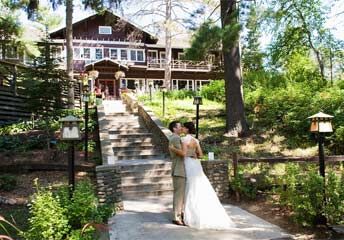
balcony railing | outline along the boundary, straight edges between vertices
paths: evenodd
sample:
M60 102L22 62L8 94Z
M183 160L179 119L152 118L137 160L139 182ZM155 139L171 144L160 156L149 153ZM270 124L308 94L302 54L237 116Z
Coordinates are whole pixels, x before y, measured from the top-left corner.
M202 61L181 60L172 60L171 63L171 67L172 69L189 70L204 70L209 71L211 70L213 66L210 62ZM166 62L166 60L164 59L152 59L147 62L148 68L165 68Z

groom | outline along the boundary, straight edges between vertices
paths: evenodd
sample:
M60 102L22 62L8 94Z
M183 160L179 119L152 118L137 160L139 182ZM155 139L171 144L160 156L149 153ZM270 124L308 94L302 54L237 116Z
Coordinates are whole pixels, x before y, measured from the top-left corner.
M177 225L185 225L182 218L182 212L184 203L185 191L185 185L186 179L184 163L184 154L182 150L182 145L180 136L182 129L182 124L178 121L174 121L169 124L169 128L173 135L169 139L169 147L174 147L174 151L170 148L170 154L172 162L172 172L174 192L173 195L173 223Z

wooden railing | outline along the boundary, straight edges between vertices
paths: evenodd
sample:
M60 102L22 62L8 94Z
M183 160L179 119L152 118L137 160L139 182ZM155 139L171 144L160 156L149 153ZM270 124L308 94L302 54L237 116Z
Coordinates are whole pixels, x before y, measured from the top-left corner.
M171 63L171 67L172 69L191 70L204 70L209 71L211 70L213 66L210 62L202 61L181 60L172 60ZM148 60L147 63L148 68L164 68L166 64L166 60L164 59L150 59L152 60Z

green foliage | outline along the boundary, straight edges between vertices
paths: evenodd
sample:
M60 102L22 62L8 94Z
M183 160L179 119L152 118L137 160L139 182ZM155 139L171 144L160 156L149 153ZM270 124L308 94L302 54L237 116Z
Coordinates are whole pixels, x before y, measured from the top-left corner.
M66 209L62 208L58 199L54 197L52 192L48 190L39 189L37 193L34 195L34 199L30 208L29 229L24 235L25 239L31 240L44 239L49 239L60 240L65 239L65 237L69 232L71 227L68 221L67 213Z
M343 187L344 181L344 172L341 177L342 178L337 177L334 172L330 172L327 177L326 192L326 199L325 212L328 222L333 223L338 223L343 224L344 222L344 191Z
M10 191L14 190L17 184L17 180L15 176L10 174L4 174L0 175L0 190L9 191Z
M212 82L207 85L202 87L200 94L203 97L209 100L213 101L222 102L222 103L225 102L225 84L224 80L213 80Z
M46 144L46 137L41 135L37 136L26 137L22 136L11 135L5 136L0 136L0 152L10 151L23 152L30 150L41 149L43 149Z
M91 226L86 228L82 232L82 228L88 223L99 224L106 222L109 216L114 213L114 209L107 206L100 206L92 185L89 181L83 181L76 184L76 187L71 199L69 197L69 188L65 186L60 187L54 191L50 189L44 189L37 187L37 193L33 196L33 200L30 209L29 230L23 234L25 239L61 239L86 240L97 239L94 234L96 229Z
M192 90L187 90L184 89L180 90L175 90L166 92L166 97L170 99L175 100L180 99L193 98L194 95L195 97L195 92L191 91Z
M257 13L258 9L256 5L252 4L249 9L248 18L246 24L247 33L244 39L245 41L243 45L242 56L243 70L246 74L246 72L254 72L263 70L263 59L264 55L260 49L259 38L261 37L261 33L259 24L260 20L259 21L260 15Z
M280 196L279 201L281 205L290 207L293 211L295 221L303 225L307 226L316 224L320 216L324 214L330 224L337 224L343 221L344 198L342 186L343 180L341 180L336 176L334 172L329 172L327 175L325 189L324 186L324 179L319 174L316 168L309 167L305 169L300 168L300 166L296 164L288 164L284 175L280 176L278 180L278 187L276 188L276 192ZM326 197L326 205L324 201L324 192Z
M250 199L255 199L257 194L257 186L255 183L255 181L251 181L254 179L249 178L245 178L243 172L239 172L236 177L232 179L230 185L232 189L232 190L240 193L241 195Z
M187 49L185 54L185 58L189 60L205 60L207 55L208 54L213 50L219 49L221 40L221 28L212 23L208 21L209 22L204 22L199 28L193 36L191 47ZM208 37L211 36L213 37Z

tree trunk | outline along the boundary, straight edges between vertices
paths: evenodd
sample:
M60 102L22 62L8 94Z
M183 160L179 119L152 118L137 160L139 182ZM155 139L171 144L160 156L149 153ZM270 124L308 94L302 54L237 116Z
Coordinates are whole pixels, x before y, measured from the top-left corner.
M172 39L171 34L171 15L172 5L171 0L166 0L166 9L165 28L165 54L166 58L165 63L164 82L164 87L165 87L169 90L170 90L172 86L171 81L171 61L172 57L171 42Z
M226 135L236 137L244 135L248 130L248 126L246 120L244 108L243 92L241 71L240 62L239 35L238 31L238 36L234 42L228 43L228 41L223 42L224 70L225 85L226 103ZM236 13L237 9L235 0L221 0L221 20L223 29L227 26L238 24L238 21Z
M66 42L67 62L67 66L66 66L68 81L68 108L70 109L74 109L74 88L73 67L73 35L72 28L73 8L73 0L66 0Z

